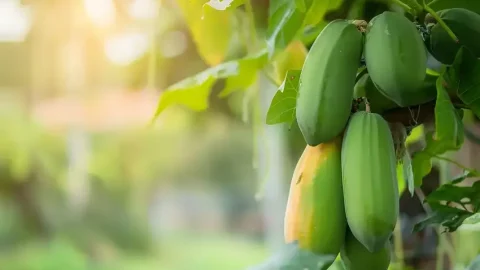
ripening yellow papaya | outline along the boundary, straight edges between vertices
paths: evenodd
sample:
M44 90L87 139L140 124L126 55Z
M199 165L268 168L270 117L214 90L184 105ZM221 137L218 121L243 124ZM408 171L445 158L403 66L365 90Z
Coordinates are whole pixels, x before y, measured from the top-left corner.
M317 254L335 255L339 253L344 241L346 225L346 221L343 198L341 168L341 149L342 137L336 137L332 141L314 146L307 145L296 166L291 182L285 217L285 243L298 242L299 247Z

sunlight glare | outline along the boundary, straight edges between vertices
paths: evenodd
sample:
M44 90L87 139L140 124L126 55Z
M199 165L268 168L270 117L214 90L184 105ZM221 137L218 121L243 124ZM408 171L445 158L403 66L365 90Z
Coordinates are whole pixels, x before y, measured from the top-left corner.
M157 2L154 0L134 0L131 4L130 9L129 7L130 15L133 17L137 19L148 19L155 18L158 14L158 9Z
M19 0L2 0L0 3L0 42L22 42L25 38L29 31L31 26L30 9L26 7L22 7Z
M115 17L115 10L114 3L110 0L84 0L84 4L86 13L93 23L101 27L106 27L114 23Z
M147 33L135 32L131 32L118 35L108 38L105 43L105 52L108 58L114 63L120 65L127 65L134 61L143 55L147 51L149 44L149 37Z
M162 55L166 58L172 58L180 55L184 53L187 48L187 39L186 34L180 31L169 31L171 32L166 32L163 36L161 42L161 47L160 47Z

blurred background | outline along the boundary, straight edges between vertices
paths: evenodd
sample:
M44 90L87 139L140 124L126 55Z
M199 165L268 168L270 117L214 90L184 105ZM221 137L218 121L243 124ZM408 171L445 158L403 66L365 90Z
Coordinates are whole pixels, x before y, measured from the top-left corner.
M268 126L264 124L265 114L278 86L262 76L257 77L258 95L249 90L236 92L225 98L217 98L224 82L218 81L213 87L208 110L196 112L180 106L173 106L164 111L152 127L148 127L161 94L168 86L224 61L241 57L248 47L242 32L249 27L245 19L249 14L243 6L231 11L224 24L200 24L207 6L185 0L0 0L0 269L11 270L145 270L154 269L177 270L241 270L264 261L283 244L283 216L293 169L305 145L298 128L284 125ZM462 228L452 236L438 235L433 228L412 236L411 229L426 213L417 196L412 197L405 191L402 196L402 215L399 228L403 245L399 249L405 262L402 269L464 269L480 252L480 233L478 227ZM257 35L264 38L267 27L269 0L251 1ZM480 147L470 140L456 156L464 165L479 168L478 159ZM383 1L366 1L358 12L367 19L390 7ZM428 195L443 179L435 168L424 183L423 192ZM451 176L460 173L455 167L439 166ZM467 125L473 133L480 133L475 119Z

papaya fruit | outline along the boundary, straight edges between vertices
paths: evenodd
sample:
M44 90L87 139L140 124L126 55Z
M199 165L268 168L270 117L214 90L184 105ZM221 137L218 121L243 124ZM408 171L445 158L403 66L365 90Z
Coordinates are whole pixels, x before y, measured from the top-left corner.
M297 241L299 247L317 254L330 255L335 255L339 253L345 237L346 221L342 191L341 166L341 136L331 141L314 146L307 145L297 164L291 181L284 222L284 236L286 244Z
M355 85L355 88L353 97L355 98L366 97L370 105L370 111L376 113L380 114L388 110L394 109L399 107L398 105L379 91L368 74L364 74L358 81ZM438 76L426 74L425 81L424 79L422 88L410 96L408 98L407 107L413 106L425 103L434 100L437 96L437 92L436 83Z
M427 51L423 41L415 25L400 13L386 11L371 19L367 27L365 36L364 55L368 72L373 82L382 93L401 107L407 107L411 100L411 96L416 94L421 88L426 76L427 62Z
M363 244L359 242L351 232L351 231L347 229L345 242L341 249L340 255L343 263L346 270L387 270L390 264L391 258L391 245L389 241L384 244L383 248L376 252L371 252L367 250Z
M372 81L369 74L364 74L358 81L355 87L354 94L354 98L366 97L370 105L370 112L381 113L386 110L398 107L398 105L388 98L381 93L376 87Z
M354 97L355 99L361 97L366 97L370 105L370 111L376 113L380 114L386 111L392 109L400 107L394 102L379 91L368 74L365 74L360 78L355 86ZM408 106L413 106L425 103L431 101L435 99L437 94L436 89L436 81L438 76L427 74L421 89L414 93L409 97L409 101L405 104Z
M327 25L316 38L308 53L303 66L299 80L299 86L296 103L296 119L304 138L308 145L315 146L321 143L330 141L344 130L351 111L356 74L360 62L363 43L363 35L352 22L345 20L334 20Z
M480 44L479 40L480 32L480 15L467 9L461 8L453 8L449 9L441 10L437 12L439 16L458 38L459 42L458 44L452 39L441 25L437 23L431 28L429 36L426 41L429 51L435 59L444 64L449 65L453 64L456 55L461 46L463 46L470 50L475 56L480 57ZM436 22L431 15L427 13L425 21L430 22Z
M393 138L388 123L378 114L365 111L358 111L352 115L346 129L343 141L341 157L342 169L342 182L346 217L348 225L354 236L371 252L379 251L392 234L395 227L399 211L399 195L396 171L396 156Z

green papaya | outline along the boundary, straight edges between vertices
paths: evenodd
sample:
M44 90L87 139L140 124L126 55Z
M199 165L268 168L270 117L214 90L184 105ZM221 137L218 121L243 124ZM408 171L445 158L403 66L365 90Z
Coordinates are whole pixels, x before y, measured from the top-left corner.
M400 13L386 11L372 18L367 27L364 49L365 60L368 72L377 89L401 107L407 107L411 100L411 96L416 94L421 88L426 76L427 51L420 35L417 30L415 25Z
M384 244L383 248L376 252L371 252L366 249L355 237L350 230L347 230L345 242L341 249L340 255L343 263L346 270L387 270L390 264L391 258L391 245L389 241Z
M342 188L341 169L341 136L331 141L314 146L307 145L296 166L291 182L285 215L284 230L285 243L290 243L297 241L299 247L317 254L330 255L337 255L344 241L346 225Z
M429 51L433 57L443 64L449 65L453 64L456 55L461 46L464 46L472 52L475 56L480 57L480 44L479 40L480 34L480 15L467 9L461 8L453 8L449 9L441 10L437 12L439 16L458 38L459 42L458 44L452 39L441 25L437 22L431 29L430 34L426 41ZM435 20L429 13L425 20L430 22Z
M347 126L344 137L341 156L342 174L342 180L345 210L348 226L356 238L371 252L375 252L381 250L392 234L395 227L399 211L399 195L396 171L396 157L392 135L388 124L379 114L363 111L359 111L353 114Z
M327 25L316 38L308 53L303 66L299 80L299 86L296 104L296 118L300 129L308 145L315 146L321 143L330 141L344 130L351 111L356 74L360 62L363 43L363 35L352 22L345 20L334 20Z
M370 77L369 74L365 74L360 78L355 86L354 98L366 97L369 103L371 112L380 113L384 112L386 110L398 107L398 105L388 98L381 93L376 87Z
M379 91L371 79L369 74L365 74L360 78L355 86L354 98L366 97L370 105L370 111L376 113L382 113L386 111L392 109L400 107L394 102ZM426 74L426 77L420 90L412 94L406 104L408 106L413 106L425 103L431 101L435 99L437 94L436 89L436 81L438 77L430 74Z

